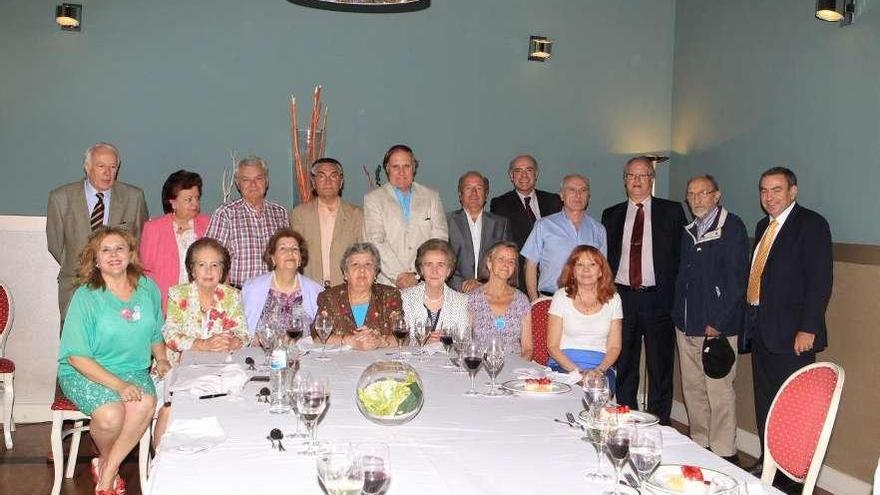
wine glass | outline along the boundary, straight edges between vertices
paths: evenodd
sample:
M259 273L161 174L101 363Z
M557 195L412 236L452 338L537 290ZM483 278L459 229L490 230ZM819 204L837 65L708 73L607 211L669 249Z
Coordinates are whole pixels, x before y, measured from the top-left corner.
M606 406L610 399L611 394L609 384L607 377L604 373L588 373L583 380L584 401L587 407L588 411L592 412L600 410Z
M621 470L626 463L629 457L630 440L634 437L635 429L633 425L618 422L617 426L608 432L605 442L608 456L615 468L615 481L612 489L603 492L603 495L621 495L622 492L619 490ZM612 416L617 416L617 414L612 414Z
M333 326L332 319L326 314L320 314L316 316L315 323L315 329L318 337L322 344L321 352L319 356L316 357L316 360L325 361L331 359L326 356L326 348L327 342L333 331Z
M444 348L446 355L450 362L446 364L442 367L450 369L453 368L458 368L457 361L453 359L452 353L454 352L453 344L455 331L455 325L452 323L448 324L444 324L440 329L440 340Z
M261 321L256 331L255 335L261 348L264 350L264 366L269 366L271 358L271 354L275 346L277 338L275 332L271 326L265 322Z
M455 371L457 373L466 373L466 371L463 367L463 362L461 358L465 347L473 341L471 332L469 327L465 325L454 327L453 344L453 348L458 358L453 362L459 366Z
M412 337L419 349L417 353L419 357L419 361L423 361L424 350L424 346L429 336L428 326L424 320L417 319L413 322L412 329Z
M489 390L483 395L492 396L506 395L503 391L499 390L496 385L496 378L504 366L505 352L503 343L498 335L493 335L488 338L485 350L483 365L490 379Z
M616 426L616 417L613 415L601 415L599 409L592 409L585 424L586 436L581 439L592 444L595 450L597 462L595 470L587 473L586 478L592 481L603 482L610 480L610 476L602 472L602 453L604 452L606 437L609 431Z
M398 344L398 352L395 360L404 361L404 358L402 350L403 343L409 338L409 329L405 319L401 316L392 324L392 333Z
M389 449L387 443L375 442L368 443L355 444L355 452L360 462L364 475L364 481L361 495L383 495L388 491L391 481L391 469Z
M661 461L662 453L662 433L659 427L655 426L638 427L635 433L635 437L630 440L630 459L639 479L639 489Z
M292 317L285 320L284 329L289 342L291 342L295 346L300 338L303 336L304 330L304 325L302 320L297 314Z
M326 378L310 376L308 379L302 381L296 395L297 402L297 406L300 416L305 424L310 438L307 442L307 449L299 454L308 455L315 455L317 444L317 428L319 419L326 409L330 391L328 387Z
M329 495L360 495L364 486L364 474L359 457L350 443L331 443L322 446L316 457L316 468L318 480L325 492Z
M310 374L307 372L300 373L294 372L287 383L287 392L291 407L291 412L294 416L294 420L296 424L296 432L286 436L289 438L304 438L308 436L301 431L301 416L298 408L297 399L300 393L303 382L310 380ZM295 368L298 372L299 366L299 361L297 359ZM294 369L289 367L289 370Z
M464 346L461 353L461 360L467 372L470 375L471 385L470 389L464 394L468 396L476 396L481 394L475 390L475 377L481 366L483 361L484 352L480 345L477 342L471 341Z

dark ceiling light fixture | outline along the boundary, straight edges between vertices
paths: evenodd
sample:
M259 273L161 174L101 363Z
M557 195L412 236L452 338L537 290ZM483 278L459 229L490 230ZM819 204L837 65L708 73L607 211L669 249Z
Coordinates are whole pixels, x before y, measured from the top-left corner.
M553 41L543 36L531 35L529 39L529 47L528 60L544 62L551 58Z
M431 5L431 0L288 0L289 2L297 5L331 11L365 13L397 13L417 11L427 9Z
M56 10L55 21L63 31L81 31L82 5L78 4L73 4L64 3L56 6Z
M857 0L817 0L815 12L815 17L823 21L830 22L839 22L840 26L846 26L852 24L857 14Z

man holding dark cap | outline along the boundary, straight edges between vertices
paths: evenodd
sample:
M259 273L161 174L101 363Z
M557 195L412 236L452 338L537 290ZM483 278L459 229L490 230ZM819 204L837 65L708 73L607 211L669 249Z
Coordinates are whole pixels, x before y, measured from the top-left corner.
M708 174L689 179L686 198L695 220L685 227L681 241L681 256L672 317L677 329L676 338L680 361L683 394L688 416L691 438L697 443L736 464L736 400L734 388L737 335L743 326L745 310L744 297L748 280L748 246L747 231L741 219L720 205L721 192L715 179Z

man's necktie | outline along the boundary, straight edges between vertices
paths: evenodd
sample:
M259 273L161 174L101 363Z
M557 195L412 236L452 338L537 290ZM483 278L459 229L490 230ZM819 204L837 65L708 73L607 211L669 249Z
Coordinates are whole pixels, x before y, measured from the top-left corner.
M91 214L90 221L91 231L95 231L103 225L105 209L103 198L105 193L99 192L95 194L97 195L97 202Z
M629 254L629 284L632 289L639 289L642 285L642 249L644 229L644 213L643 204L637 203L637 211L633 225Z
M529 219L530 223L534 224L536 221L536 216L531 206L531 197L529 196L523 197L525 206L526 213Z
M757 305L760 299L761 280L763 271L771 248L778 229L778 223L775 219L770 222L761 239L750 274L747 291L747 299L750 304Z

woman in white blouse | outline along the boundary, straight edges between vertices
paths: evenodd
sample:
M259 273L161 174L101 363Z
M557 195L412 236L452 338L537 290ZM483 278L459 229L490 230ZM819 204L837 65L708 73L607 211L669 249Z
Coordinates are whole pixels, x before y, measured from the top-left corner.
M563 268L560 283L561 288L554 295L549 311L548 321L547 344L550 359L547 364L556 371L590 373L608 373L612 391L614 386L614 376L611 370L621 351L622 313L621 300L615 289L613 276L608 262L597 248L581 244L573 250Z
M415 263L418 274L422 281L415 286L401 290L402 305L407 324L411 326L417 321L423 321L431 332L431 341L439 339L438 329L450 325L462 326L468 324L467 307L468 296L456 291L445 284L455 269L455 253L447 241L434 238L426 241L418 248Z

